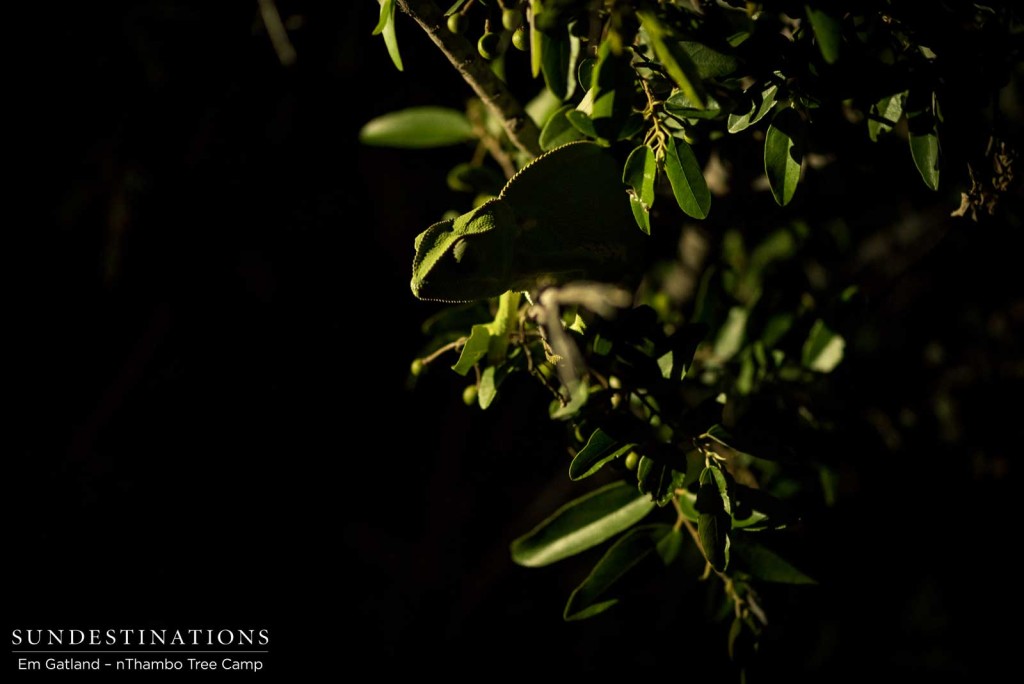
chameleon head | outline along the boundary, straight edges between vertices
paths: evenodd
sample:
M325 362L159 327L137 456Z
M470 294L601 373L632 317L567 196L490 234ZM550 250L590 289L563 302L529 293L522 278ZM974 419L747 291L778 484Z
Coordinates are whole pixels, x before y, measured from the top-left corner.
M514 216L506 201L494 199L459 217L434 224L416 238L411 287L413 294L420 299L452 302L467 301L500 295L509 289L512 241L516 227Z

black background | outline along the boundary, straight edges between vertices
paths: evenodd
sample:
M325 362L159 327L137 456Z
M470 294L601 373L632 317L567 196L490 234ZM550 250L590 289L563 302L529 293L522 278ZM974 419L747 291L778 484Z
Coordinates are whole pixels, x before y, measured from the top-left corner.
M6 108L19 117L7 130L14 148L8 217L13 391L4 472L7 525L5 613L12 627L268 627L272 634L269 668L286 673L368 665L378 674L413 668L454 674L623 673L736 681L725 663L725 625L705 622L706 591L689 577L636 582L633 599L600 620L562 624L561 604L588 566L524 570L509 562L506 545L576 491L565 478L560 428L536 413L535 389L518 385L486 415L462 407L458 379L431 372L411 391L407 363L420 349L419 322L435 310L407 291L412 237L453 204L440 171L465 158L465 149L415 152L363 148L355 141L359 126L375 115L413 104L461 104L469 91L410 21L399 21L406 72L394 71L374 28L376 3L279 3L282 15L303 17L291 35L300 59L291 69L280 66L253 3L150 2L63 6L40 3L15 20ZM1011 544L1008 456L1020 442L1018 333L1023 318L1012 234L970 227L950 233L866 314L869 328L886 334L842 376L853 428L837 459L846 481L842 506L817 512L794 550L823 584L812 590L765 589L775 630L764 646L766 668L794 679L913 672L962 678L990 671L1009 657L1010 633L998 627L1015 582L1005 549ZM912 432L893 459L867 427L867 404L898 416L903 395L925 401L941 378L921 361L921 349L937 335L950 341L952 360L976 371L962 389L959 439L940 443L935 425Z

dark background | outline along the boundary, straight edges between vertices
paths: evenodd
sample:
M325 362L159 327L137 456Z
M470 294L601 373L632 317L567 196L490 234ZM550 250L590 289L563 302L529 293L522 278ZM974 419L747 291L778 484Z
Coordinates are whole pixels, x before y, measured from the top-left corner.
M411 391L407 364L420 350L419 323L437 308L414 300L408 289L412 237L454 204L442 172L467 156L463 148L418 152L363 148L356 142L357 129L371 117L412 104L462 104L469 91L410 21L398 21L406 73L393 70L380 39L372 37L376 3L279 3L282 16L302 18L291 32L299 61L287 69L277 60L254 3L151 2L40 5L13 21L7 108L19 117L7 131L16 152L8 223L12 283L11 435L3 460L7 522L5 615L17 627L270 627L270 668L283 673L364 663L378 673L412 667L455 674L624 673L737 681L725 662L726 624L706 621L711 600L693 575L639 578L628 601L603 617L581 624L562 624L561 606L594 557L562 567L522 570L508 560L508 543L578 491L565 479L561 427L546 420L532 386L517 385L486 415L462 406L458 378L431 372ZM833 408L850 420L833 456L842 478L840 505L815 511L791 549L822 585L813 589L764 588L772 628L763 647L764 670L794 679L908 673L961 678L989 673L1011 657L1011 631L1000 628L1016 585L1007 549L1016 542L1009 499L1010 457L1020 445L1019 395L1024 366L1017 339L1024 321L1015 233L1020 221L952 225L901 169L861 168L830 196L824 184L820 201L865 206L857 184L870 175L888 190L875 201L939 226L923 244L890 235L893 254L855 274L876 289L835 383Z

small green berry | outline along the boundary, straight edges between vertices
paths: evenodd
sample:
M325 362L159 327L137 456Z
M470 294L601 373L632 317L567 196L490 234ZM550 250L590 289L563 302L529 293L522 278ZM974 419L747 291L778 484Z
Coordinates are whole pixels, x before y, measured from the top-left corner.
M513 9L505 8L502 13L502 24L504 28L510 31L514 31L522 25L523 16L521 11L517 9Z
M511 43L518 51L525 51L529 50L529 39L528 32L525 26L521 26L516 29L512 35Z
M469 385L464 390L462 396L463 402L468 406L472 406L477 402L478 388L476 385Z
M640 459L640 455L634 450L631 450L625 457L624 465L628 470L633 471L637 468Z
M413 377L417 377L421 375L425 369L425 365L421 359L416 359L411 362L410 368L410 372Z
M500 40L500 36L496 33L488 32L482 35L478 42L478 52L484 59L491 60L497 57Z
M461 34L465 30L466 22L465 18L459 13L454 13L448 17L447 24L449 30L455 34Z

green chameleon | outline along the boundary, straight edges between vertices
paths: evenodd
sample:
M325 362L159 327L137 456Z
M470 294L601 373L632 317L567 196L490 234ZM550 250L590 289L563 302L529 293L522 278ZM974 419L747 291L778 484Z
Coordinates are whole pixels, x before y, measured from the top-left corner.
M411 287L413 294L420 299L453 302L477 300L497 296L509 290L534 292L548 286L583 280L620 284L638 270L637 258L644 241L634 219L618 163L602 146L588 142L573 142L551 150L530 162L508 181L499 196L456 218L434 224L416 238Z

